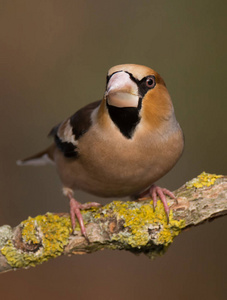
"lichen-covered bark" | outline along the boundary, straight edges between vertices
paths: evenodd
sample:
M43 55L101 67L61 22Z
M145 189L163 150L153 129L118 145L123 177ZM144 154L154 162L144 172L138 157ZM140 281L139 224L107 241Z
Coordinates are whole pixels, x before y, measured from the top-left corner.
M74 234L71 233L71 226L70 219L68 214L56 214L50 213L32 218L30 217L13 229L7 225L0 227L0 272L9 270L34 266L55 257L66 254L81 254L90 253L104 248L126 250L136 253L144 253L152 258L165 252L168 246L172 243L174 238L185 228L190 226L199 224L208 219L216 217L220 215L227 214L227 177L211 174L203 173L196 178L188 182L183 186L175 191L178 204L175 200L167 199L171 208L168 224L162 203L159 200L155 211L153 208L153 204L152 200L148 198L141 201L114 201L101 208L83 211L83 216L86 226L89 242L81 235L79 226L76 227Z

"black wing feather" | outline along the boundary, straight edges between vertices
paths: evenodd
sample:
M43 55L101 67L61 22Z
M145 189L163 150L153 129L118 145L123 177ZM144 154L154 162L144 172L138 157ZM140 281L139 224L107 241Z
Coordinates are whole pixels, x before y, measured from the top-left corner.
M70 126L72 129L72 134L74 138L75 143L78 141L81 136L87 132L91 125L91 114L95 108L99 106L101 102L101 100L89 104L79 110L73 115L70 118L54 127L50 132L49 135L54 137L55 143L59 150L63 153L65 157L72 158L77 158L79 154L77 145L69 141L67 141L67 137L64 134L64 125L69 121Z

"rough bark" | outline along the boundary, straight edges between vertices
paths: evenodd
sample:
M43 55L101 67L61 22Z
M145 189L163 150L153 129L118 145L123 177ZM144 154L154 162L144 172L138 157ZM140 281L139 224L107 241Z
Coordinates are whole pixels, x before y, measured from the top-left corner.
M36 265L55 257L62 255L82 254L89 253L105 248L112 249L127 250L136 253L144 253L151 258L163 254L174 238L185 228L203 223L205 221L227 214L227 177L212 174L202 173L197 177L188 182L174 192L177 198L177 202L168 198L168 203L171 209L168 224L162 203L159 200L155 211L153 208L153 201L149 198L139 201L114 201L98 209L91 209L83 212L83 216L89 241L88 241L81 235L79 226L76 227L74 234L72 234L71 229L70 219L68 214L60 214L48 213L44 215L33 218L30 217L14 228L7 225L0 227L0 272L21 268L25 268Z

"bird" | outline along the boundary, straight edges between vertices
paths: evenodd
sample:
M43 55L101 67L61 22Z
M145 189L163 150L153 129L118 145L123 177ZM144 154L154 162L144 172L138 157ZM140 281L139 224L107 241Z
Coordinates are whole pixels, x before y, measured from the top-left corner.
M95 202L81 204L74 196L75 190L81 190L100 197L108 198L129 196L133 199L144 199L145 195L152 197L155 210L158 196L164 206L168 221L169 213L169 207L167 202L166 195L175 199L175 195L167 189L156 186L155 182L171 170L181 156L184 148L184 138L182 130L175 116L173 104L165 83L161 76L151 68L136 64L122 64L110 68L106 77L106 86L103 99L86 105L68 118L56 126L50 131L49 135L53 140L52 144L45 150L23 160L18 161L18 165L37 165L54 164L61 181L63 194L69 199L71 223L73 232L75 228L77 219L81 229L81 234L88 239L82 215L81 210L102 205Z

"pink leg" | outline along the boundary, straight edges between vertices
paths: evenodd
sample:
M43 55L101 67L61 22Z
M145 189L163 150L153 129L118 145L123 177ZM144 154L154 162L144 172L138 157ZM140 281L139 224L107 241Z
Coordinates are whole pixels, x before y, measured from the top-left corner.
M87 240L88 240L87 236L83 219L81 212L81 210L86 209L88 209L92 207L100 207L101 205L101 204L94 202L83 204L80 203L73 198L72 195L68 195L68 196L70 200L70 214L72 226L73 231L73 233L76 225L76 221L75 216L76 216L79 223L80 224L81 232Z
M171 198L176 199L175 195L170 191L168 189L159 187L153 184L151 187L142 193L141 192L140 197L142 196L143 197L147 195L149 195L152 197L153 201L154 209L156 208L157 204L157 196L159 197L162 202L164 206L165 211L167 216L167 223L169 223L169 207L166 198L165 194Z

